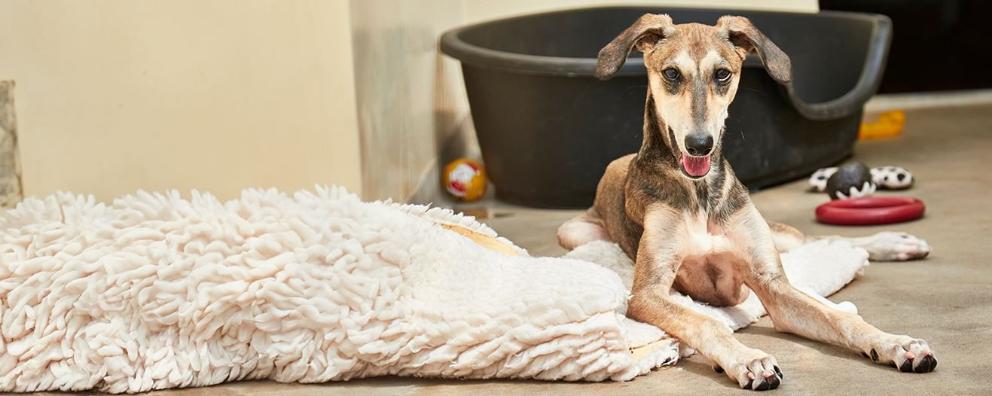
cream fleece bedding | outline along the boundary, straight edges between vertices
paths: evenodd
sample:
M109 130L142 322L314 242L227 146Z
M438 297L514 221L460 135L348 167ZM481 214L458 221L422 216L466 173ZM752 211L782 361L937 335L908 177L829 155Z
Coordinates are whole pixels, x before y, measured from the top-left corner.
M656 328L624 317L632 264L614 244L600 242L584 245L561 258L506 255L489 250L442 226L457 225L496 238L496 232L472 219L443 209L379 202L365 203L340 188L318 188L289 195L272 190L245 190L240 198L223 203L206 193L133 194L102 205L90 197L64 193L28 199L0 217L0 391L95 390L117 393L209 385L230 381L264 378L282 382L325 382L384 375L456 378L525 378L574 381L627 380L678 360L678 343ZM782 256L790 279L812 295L828 295L850 281L867 263L867 253L842 242L816 242ZM689 302L736 329L748 325L764 313L759 301L752 298L738 307L719 309Z

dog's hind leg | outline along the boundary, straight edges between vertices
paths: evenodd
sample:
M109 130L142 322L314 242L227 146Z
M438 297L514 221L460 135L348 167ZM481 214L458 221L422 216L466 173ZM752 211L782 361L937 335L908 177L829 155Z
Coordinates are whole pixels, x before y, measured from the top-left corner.
M806 243L808 238L799 230L791 226L782 223L772 222L767 222L771 230L776 249L781 253L783 253L798 247Z
M903 232L881 232L869 236L852 238L837 236L806 236L795 228L785 224L774 222L768 222L776 248L780 252L785 252L800 246L807 242L823 239L840 239L849 241L855 246L865 249L869 254L869 259L873 261L904 261L924 258L929 254L931 249L925 240Z
M599 218L594 209L590 209L576 217L567 221L558 228L557 233L557 237L559 245L564 248L570 250L589 242L600 240L610 241L609 234L603 225L603 221Z
M816 237L811 239L844 239L849 241L854 245L865 249L869 254L869 259L873 261L902 261L920 259L927 257L932 249L925 240L903 232L880 232L870 236L851 238L846 238L834 236Z

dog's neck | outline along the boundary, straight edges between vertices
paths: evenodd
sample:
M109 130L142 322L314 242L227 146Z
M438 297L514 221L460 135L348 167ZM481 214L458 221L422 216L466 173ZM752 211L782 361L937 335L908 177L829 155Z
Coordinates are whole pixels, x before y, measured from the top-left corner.
M641 147L637 155L638 161L655 165L666 164L670 164L673 166L678 166L677 157L669 144L671 140L669 129L667 125L664 121L657 113L655 104L652 95L649 93L645 104L643 126L643 137Z
M695 197L692 205L686 209L714 214L721 212L727 197L728 190L724 183L737 183L737 180L726 180L727 176L734 178L733 174L722 155L722 145L718 142L711 155L711 169L707 175L698 179L691 179L682 173L677 153L678 147L673 133L657 112L653 97L649 91L646 101L644 115L643 138L641 147L637 154L635 163L650 173L657 173L661 177L678 178L681 183L671 183L673 188L681 186L687 190L688 195Z

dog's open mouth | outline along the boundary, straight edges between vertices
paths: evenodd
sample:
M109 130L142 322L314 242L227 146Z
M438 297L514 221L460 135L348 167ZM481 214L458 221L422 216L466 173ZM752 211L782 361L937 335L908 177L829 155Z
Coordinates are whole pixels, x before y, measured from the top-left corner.
M681 160L681 164L684 172L691 177L701 177L706 175L710 169L710 155L702 156L693 156L683 153Z

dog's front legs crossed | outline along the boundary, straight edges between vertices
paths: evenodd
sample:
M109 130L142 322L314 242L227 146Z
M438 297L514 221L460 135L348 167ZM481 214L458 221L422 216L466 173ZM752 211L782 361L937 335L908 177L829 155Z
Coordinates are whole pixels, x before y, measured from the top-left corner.
M693 253L684 251L686 244L676 235L687 235L686 224L679 212L662 205L655 205L647 210L643 219L643 231L637 251L632 296L628 306L628 315L635 319L655 325L693 348L723 368L727 374L742 387L758 390L774 389L780 384L781 372L774 358L759 350L747 347L737 340L729 327L713 318L693 310L671 295L673 285L683 258Z

